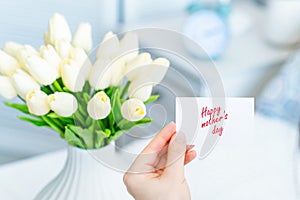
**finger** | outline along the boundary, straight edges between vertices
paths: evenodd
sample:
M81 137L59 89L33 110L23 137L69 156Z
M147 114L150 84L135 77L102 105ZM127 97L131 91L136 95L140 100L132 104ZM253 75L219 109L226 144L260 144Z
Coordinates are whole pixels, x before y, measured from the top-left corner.
M159 152L158 157L159 159L156 160L155 167L157 169L164 169L166 166L168 145L167 145ZM186 156L189 153L192 148L194 148L195 145L187 145L186 148Z
M152 140L146 147L142 152L143 153L148 153L159 152L162 148L168 144L171 138L175 133L176 129L176 126L174 122L172 122L170 123L160 131L160 133L155 136Z
M186 148L186 141L184 133L180 132L175 135L172 138L169 144L167 159L167 163L166 166L163 176L168 177L176 178L180 180L184 180L184 164Z
M174 134L176 130L176 126L174 122L171 122L165 127L161 130L159 134L155 136L153 140L149 143L143 151L138 155L136 159L128 170L128 172L135 173L143 173L155 171L158 163L159 158L159 154L169 142L171 138Z
M187 152L185 156L184 165L188 164L189 163L196 158L197 154L196 155L196 151L192 150L192 151Z
M186 151L190 151L191 149L195 147L195 145L186 145Z

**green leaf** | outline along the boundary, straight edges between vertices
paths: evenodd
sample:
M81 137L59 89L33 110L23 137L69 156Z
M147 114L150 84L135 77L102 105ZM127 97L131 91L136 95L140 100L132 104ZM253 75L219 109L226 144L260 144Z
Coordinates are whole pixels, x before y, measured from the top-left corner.
M136 126L139 126L145 124L151 123L153 120L150 118L144 118L140 120L136 122L135 121Z
M120 92L120 88L116 88L112 95L112 104L111 108L112 106L112 111L113 117L116 123L120 122L123 118L121 113L121 109Z
M83 93L83 98L86 104L88 103L91 97L90 96L88 93Z
M86 149L90 149L94 148L94 137L93 132L89 131L88 129L84 129L80 127L76 126L71 126L73 125L69 126L68 125L69 130L70 130L74 133L79 137L80 137L85 146Z
M145 104L146 104L156 101L159 97L161 95L153 95L149 97L144 103Z
M62 117L53 112L52 112L48 114L47 113L47 117L54 119L58 119L58 120L67 124L74 124L74 119L71 117Z
M59 127L61 126L59 126L50 118L45 116L41 116L41 119L47 123L52 129L59 133L62 138L64 138L64 131Z
M26 114L30 114L30 113L26 104L17 104L6 102L4 102L5 105L12 108L16 109Z
M117 124L120 129L124 131L130 130L131 129L136 126L138 126L152 122L152 119L148 118L144 118L140 120L135 122L129 121L125 119L124 119L119 123Z
M86 93L89 93L91 89L91 87L89 83L90 82L85 82L85 84L82 91Z
M47 123L42 120L40 120L32 118L22 116L18 116L19 119L33 124L36 126L40 127L45 126L49 126Z
M108 139L108 143L110 143L110 142L115 140L119 138L122 134L124 131L122 130L118 130L120 131L115 132L115 134L111 137Z
M66 127L65 136L66 141L71 145L76 147L85 148L85 146L82 140L78 137L76 133L75 133L68 127Z
M106 137L106 133L100 130L98 130L97 132L96 130L95 139L95 148L100 148L108 144L108 141Z
M121 93L120 97L123 98L124 98L128 91L128 89L131 83L130 81L127 81L126 85L124 87L121 91Z

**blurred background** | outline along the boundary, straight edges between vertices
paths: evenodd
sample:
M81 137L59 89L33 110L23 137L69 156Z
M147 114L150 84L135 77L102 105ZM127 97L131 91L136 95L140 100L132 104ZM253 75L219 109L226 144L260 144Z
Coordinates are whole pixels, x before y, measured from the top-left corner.
M266 158L282 159L275 163L286 162L280 168L283 173L287 171L292 188L297 187L294 178L294 169L298 167L293 159L298 156L298 123L300 115L300 54L297 50L300 46L300 0L201 0L197 1L185 0L140 0L50 0L39 1L29 0L0 1L0 46L2 47L6 41L14 41L25 44L30 44L37 48L43 43L43 35L47 28L48 21L51 15L56 12L63 14L68 21L72 31L74 32L79 22L91 22L93 29L93 38L94 44L98 44L107 31L112 30L118 33L142 27L155 27L169 29L185 34L203 47L209 56L213 59L222 79L226 95L233 97L256 97L257 126L259 133L271 132L274 136L266 135L261 136L262 141L268 141L270 151ZM18 112L5 107L3 103L0 103L0 164L5 164L64 148L66 144L53 131L34 127L17 119ZM207 55L195 52L187 46L180 45L176 48L184 50L186 57L204 66L208 64ZM179 66L174 63L182 72L189 72L184 66ZM201 87L196 79L192 84L196 87ZM288 157L288 161L282 160Z

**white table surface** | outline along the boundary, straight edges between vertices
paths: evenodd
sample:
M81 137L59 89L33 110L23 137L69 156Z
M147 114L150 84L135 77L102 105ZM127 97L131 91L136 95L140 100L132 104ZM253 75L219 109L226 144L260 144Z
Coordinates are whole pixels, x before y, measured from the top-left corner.
M275 120L268 119L260 116L256 116L255 123L255 132L253 136L254 143L250 146L248 142L244 141L230 141L235 143L235 145L230 144L225 140L221 140L211 155L205 160L195 160L186 167L186 174L192 193L192 199L219 200L254 200L263 200L267 199L278 200L296 200L296 187L300 188L296 184L296 173L297 161L295 159L295 154L297 143L297 129L288 124ZM37 192L61 170L66 158L66 150L56 152L47 154L33 158L9 164L0 167L0 199L9 200L31 200ZM108 193L114 191L113 188L122 188L117 191L121 199L131 199L127 193L122 182L122 174L111 169L110 172L103 174L103 178L107 180Z

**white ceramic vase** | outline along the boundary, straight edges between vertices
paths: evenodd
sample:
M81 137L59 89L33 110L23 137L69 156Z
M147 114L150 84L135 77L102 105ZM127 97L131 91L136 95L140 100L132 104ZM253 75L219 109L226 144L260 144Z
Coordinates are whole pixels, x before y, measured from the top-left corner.
M127 197L126 190L122 182L122 174L104 165L92 156L89 151L73 147L68 147L68 154L66 162L63 169L54 180L51 181L35 198L35 200L87 200L102 199L100 200L125 199L121 197ZM92 150L102 154L107 153L107 149L112 147L107 146L98 150Z

